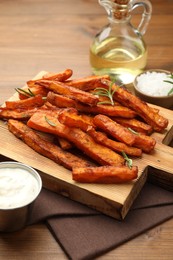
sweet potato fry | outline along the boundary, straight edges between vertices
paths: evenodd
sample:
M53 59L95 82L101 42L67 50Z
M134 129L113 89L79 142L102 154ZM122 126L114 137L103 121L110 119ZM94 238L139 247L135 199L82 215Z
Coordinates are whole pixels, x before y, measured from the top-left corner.
M93 118L89 116L85 115L80 115L76 113L69 113L69 112L66 108L59 113L59 117L58 118L61 123L66 125L70 127L77 127L86 132L89 128L94 127L93 120Z
M86 167L92 165L87 161L82 159L66 151L64 151L60 148L54 144L43 139L31 129L20 121L14 120L13 121L12 119L8 121L8 125L9 131L10 131L17 137L23 140L26 144L37 152L46 157L52 160L70 170L74 167Z
M76 103L76 107L78 111L87 113L96 114L103 114L109 116L119 117L128 118L134 118L136 115L136 113L130 109L129 109L126 107L120 105L115 106L107 105L99 105L90 107L90 106L83 105L79 103Z
M62 82L67 80L72 76L73 72L72 70L68 68L69 69L66 69L63 71L56 73L50 73L50 72L42 76L44 77L41 78L49 80L53 80L62 81Z
M81 114L82 119L90 125L94 127L95 127L94 123L93 122L93 115L87 114Z
M125 89L114 84L112 86L113 91L114 89L116 90L114 94L114 99L126 106L130 108L135 111L136 111L137 114L145 120L145 122L152 126L154 130L160 132L164 130L167 126L168 124L168 120L162 116L158 113L157 113L145 102ZM110 82L107 80L101 80L102 83L105 83L105 87L107 87L108 89Z
M48 92L48 90L42 86L37 85L35 84L34 86L28 87L19 88L15 89L18 91L20 101L21 100L26 99L31 97L32 96L42 95L40 96L45 97L46 97Z
M110 80L110 76L108 75L99 76L91 75L93 76L84 77L79 79L75 79L70 81L66 83L68 85L84 91L86 91L94 89L98 87L101 87L102 84L100 83L100 79L106 79Z
M135 134L135 139L134 146L141 149L146 153L150 153L154 148L156 144L156 140L150 136L145 135L141 134L137 134L136 136Z
M75 100L72 99L64 96L62 95L57 94L51 91L49 91L47 97L47 101L54 105L58 107L64 108L69 107L75 107L76 105L76 104Z
M92 136L93 139L97 142L115 151L120 153L124 152L128 155L135 157L141 157L142 153L142 150L138 148L134 147L128 146L125 144L121 142L118 142L109 138L104 134L106 133L99 132L94 130L94 128L92 128L88 130L87 133Z
M135 141L135 137L128 129L117 123L110 118L104 115L99 114L94 117L93 121L96 126L112 136L116 139L130 146L132 146L133 145Z
M58 134L56 131L56 126L58 127L59 133L63 132L65 126L59 123L58 117L60 110L57 110L57 111L53 109L45 110L40 109L35 113L34 113L32 117L28 120L27 124L29 127L42 132L46 132L54 134L56 134L61 137L64 138L63 133L62 135L58 135Z
M133 180L137 178L138 174L138 169L135 165L130 169L126 166L121 166L117 167L111 166L102 166L98 167L86 167L76 168L78 167L73 168L72 173L72 177L74 181L85 183L101 183L108 184L125 183Z
M138 148L145 152L146 153L150 153L154 148L156 144L156 140L150 136L144 134L138 133L134 133L129 129L127 129L130 133L131 134L133 135L135 139L133 143L133 146Z
M97 162L101 165L122 165L124 162L124 158L110 149L99 144L94 141L92 137L91 137L80 129L76 128L71 128L60 123L58 119L57 120L58 115L58 111L57 113L53 111L41 111L40 109L40 111L36 113L30 118L28 122L28 126L37 130L45 132L54 134L64 138L71 142L79 149L89 156L89 157Z
M146 135L150 135L152 133L153 129L151 126L145 123L134 118L134 119L117 118L113 118L113 120L114 120L118 123L124 126L125 127L130 128L135 131L139 133L145 134Z
M43 105L45 101L44 100L41 95L36 95L38 96L31 97L23 100L7 101L5 102L7 110L8 109L26 109L30 108L39 107Z
M42 111L42 109L49 110L61 111L62 108L60 108L52 104L47 101L44 103L44 104L39 110L41 109Z
M30 87L35 86L35 82L36 83L40 80L44 79L45 80L53 80L62 81L62 82L68 79L72 76L73 72L71 69L67 69L61 72L55 73L50 73L50 72L45 74L41 79L31 80L27 82L27 85Z
M96 161L97 162L101 165L113 165L115 166L124 164L124 158L120 155L116 153L110 149L106 147L95 142L92 137L91 137L80 129L76 128L72 128L71 130L70 128L69 140L75 144L76 146L77 147L90 157L91 159Z
M65 83L56 81L44 80L40 80L36 83L58 94L60 94L71 98L90 105L92 106L97 104L99 100L98 96L91 94L88 92L83 91L67 85Z
M4 119L8 119L12 118L10 119L26 120L30 118L38 109L38 108L22 109L13 109L13 110L5 108L0 108L0 118Z
M57 136L56 139L57 139L60 146L63 150L68 150L72 148L73 146L70 142L63 138Z

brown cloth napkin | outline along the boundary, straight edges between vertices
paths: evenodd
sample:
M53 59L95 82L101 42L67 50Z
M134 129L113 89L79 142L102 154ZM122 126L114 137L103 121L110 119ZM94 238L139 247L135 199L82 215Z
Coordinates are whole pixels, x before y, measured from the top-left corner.
M29 223L27 224L33 224L41 221L45 221L52 234L64 250L69 259L78 260L82 260L93 259L111 250L151 228L173 217L173 192L165 190L162 188L154 185L150 183L146 183L140 193L133 206L123 221L119 221L89 208L62 196L44 189L42 191L35 203L32 210Z

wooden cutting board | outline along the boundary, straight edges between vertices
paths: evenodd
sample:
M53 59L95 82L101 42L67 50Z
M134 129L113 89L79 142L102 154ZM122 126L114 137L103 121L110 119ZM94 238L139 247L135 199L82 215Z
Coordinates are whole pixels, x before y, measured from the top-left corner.
M20 140L16 138L13 134L8 131L7 125L4 121L0 120L0 161L13 160L27 164L36 169L40 173L43 183L43 187L86 205L103 213L117 219L124 219L134 201L148 178L153 182L164 187L165 189L173 190L173 148L169 146L173 138L173 111L159 107L153 106L160 110L160 114L167 118L169 121L168 127L164 133L154 133L152 136L156 139L157 143L154 151L150 154L144 154L143 152L142 158L133 160L133 165L137 165L139 169L139 175L138 179L130 183L124 184L81 184L77 183L72 180L71 172L63 167L37 153ZM41 77L46 72L42 71L35 77L37 78ZM14 100L18 98L18 94L16 94L8 100Z

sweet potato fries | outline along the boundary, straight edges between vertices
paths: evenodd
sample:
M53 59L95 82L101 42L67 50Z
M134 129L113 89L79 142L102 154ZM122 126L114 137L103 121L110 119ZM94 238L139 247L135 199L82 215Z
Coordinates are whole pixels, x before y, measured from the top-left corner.
M17 89L19 98L18 100L10 101L6 101L3 107L0 107L0 118L8 121L8 129L18 138L22 139L26 144L37 152L72 171L72 179L77 182L96 183L122 183L131 181L137 178L138 174L138 167L132 165L132 161L133 157L142 157L142 153L150 153L154 149L156 142L151 135L153 131L161 132L168 126L168 120L161 116L158 111L153 109L149 105L133 95L124 88L111 83L109 76L92 76L76 79L71 79L73 72L70 68L58 73L48 73L41 78L36 80L29 80L26 87L21 89ZM110 103L109 96L104 97L99 95L99 91L94 90L102 89L102 94L106 89L110 89L110 85L114 92ZM53 137L56 142L51 142L40 137L40 132L47 133ZM76 155L81 153L81 157Z
M59 164L64 166L66 168L72 170L74 166L75 167L82 167L80 166L87 167L92 165L86 160L80 158L74 155L73 154L63 150L61 148L54 144L45 140L42 138L30 128L25 124L21 122L16 120L10 119L8 122L8 129L17 137L21 139L30 147L34 150L43 155L49 158Z

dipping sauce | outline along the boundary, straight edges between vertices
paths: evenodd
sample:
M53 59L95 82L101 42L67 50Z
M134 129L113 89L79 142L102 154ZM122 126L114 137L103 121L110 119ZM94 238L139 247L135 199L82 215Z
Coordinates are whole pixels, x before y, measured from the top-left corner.
M172 88L173 85L169 83L165 82L165 80L170 80L169 75L163 72L148 71L145 73L140 74L142 75L137 76L136 81L136 85L137 89L145 94L152 96L167 96Z
M9 209L21 207L26 205L32 202L37 196L40 191L40 183L36 176L32 173L33 169L29 167L22 166L22 164L17 164L20 166L14 166L11 162L11 166L10 164L5 167L4 166L2 162L0 165L4 167L0 167L0 209Z

